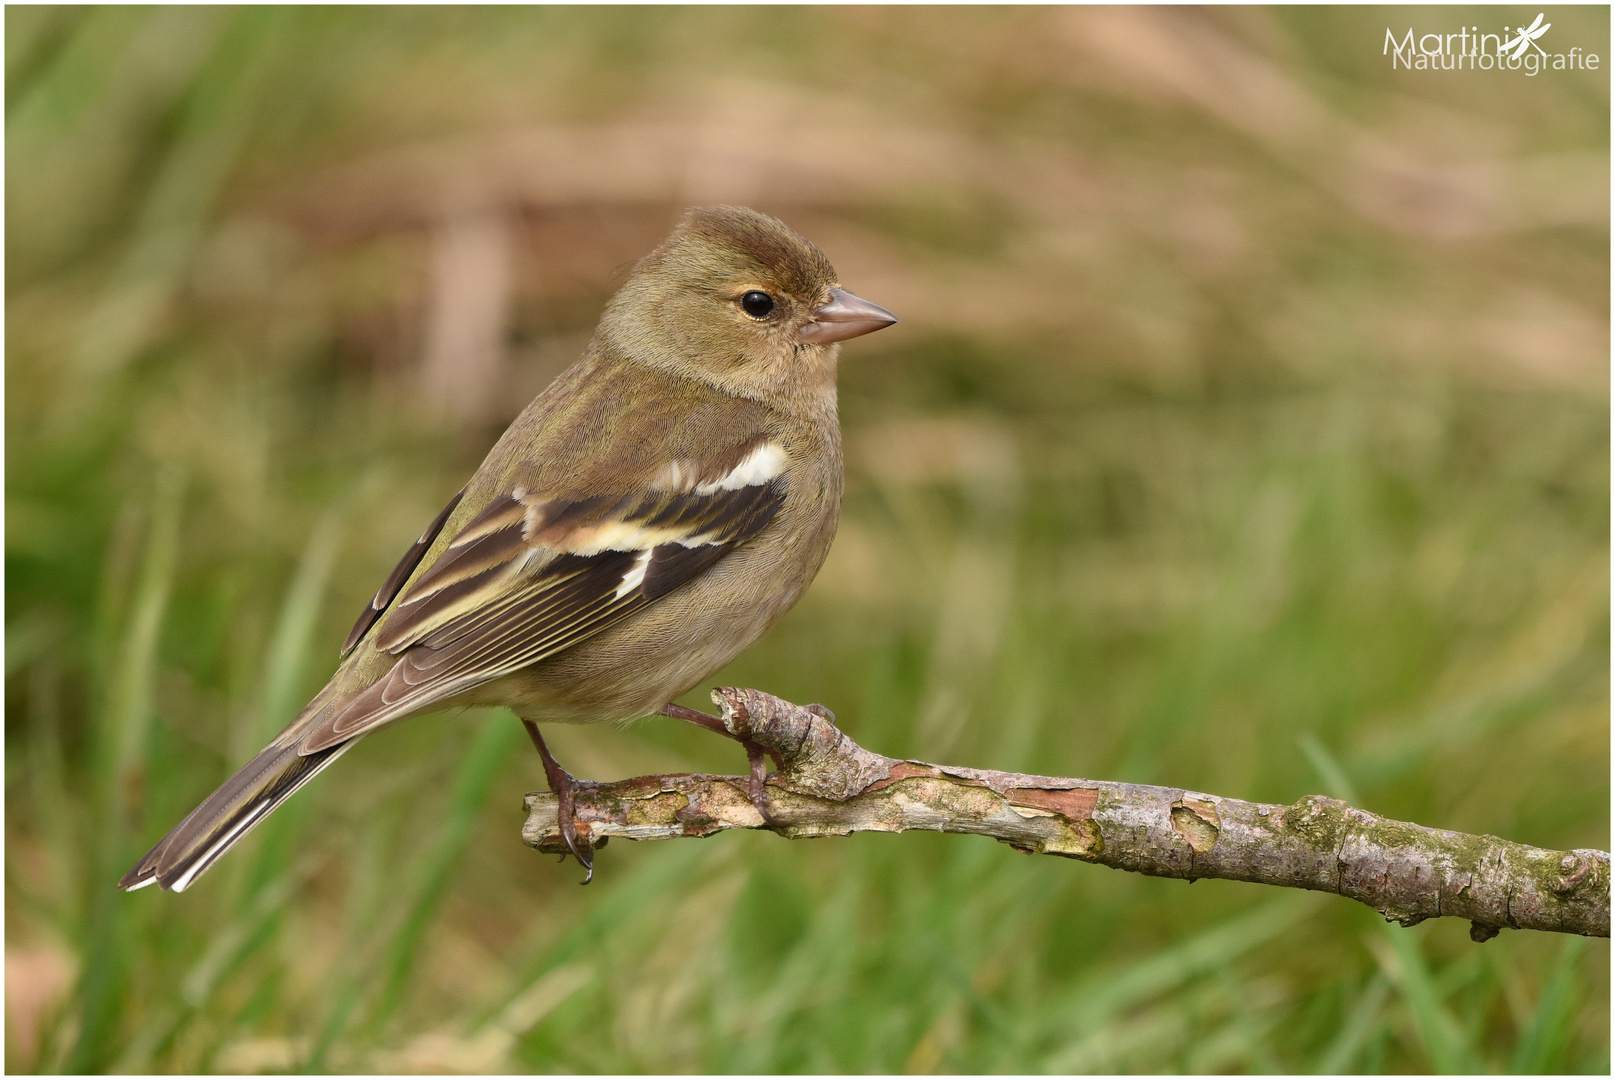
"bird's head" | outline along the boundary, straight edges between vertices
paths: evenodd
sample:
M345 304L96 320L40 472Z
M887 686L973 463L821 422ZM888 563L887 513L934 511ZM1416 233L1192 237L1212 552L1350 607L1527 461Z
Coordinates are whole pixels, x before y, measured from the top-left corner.
M664 243L639 263L609 305L601 327L608 343L633 360L712 383L730 392L778 406L808 405L808 398L834 392L836 343L896 323L894 315L839 288L836 272L820 250L776 218L746 208L721 206L691 210Z

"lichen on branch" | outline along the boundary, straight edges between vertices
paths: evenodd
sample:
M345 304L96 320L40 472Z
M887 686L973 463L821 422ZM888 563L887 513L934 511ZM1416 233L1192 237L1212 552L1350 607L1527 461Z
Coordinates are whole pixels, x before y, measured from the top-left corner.
M1407 927L1439 915L1468 919L1473 939L1484 942L1505 927L1609 937L1610 856L1595 849L1557 851L1387 819L1322 796L1307 796L1290 805L1263 804L1167 787L1000 772L893 759L866 750L839 730L827 710L791 704L756 690L723 688L713 692L725 730L776 755L783 767L765 783L767 819L749 797L746 777L689 774L646 776L610 783L577 782L577 831L597 845L612 837L645 840L708 836L729 829L768 829L788 838L922 830L989 836L1027 853L1058 855L1159 877L1221 878L1328 892L1355 899ZM545 852L564 852L552 793L528 794L524 841Z

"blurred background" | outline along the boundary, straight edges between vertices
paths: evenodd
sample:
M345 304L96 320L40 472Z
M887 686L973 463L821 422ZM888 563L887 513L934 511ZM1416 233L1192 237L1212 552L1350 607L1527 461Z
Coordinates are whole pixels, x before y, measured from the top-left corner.
M529 398L578 355L611 291L690 204L740 202L780 215L828 253L848 287L902 315L901 326L844 348L841 386L849 472L843 527L819 582L776 631L714 680L826 705L871 750L974 766L1150 782L1281 803L1324 791L1385 815L1551 847L1609 847L1609 9L1556 7L1544 47L1600 54L1599 71L1393 73L1384 33L1528 24L1538 9L10 8L6 9L6 1065L9 1071L354 1072L1608 1071L1609 943L1512 932L1479 947L1456 920L1401 930L1347 900L1230 883L1151 880L966 838L911 834L796 843L754 834L607 849L593 885L520 844L521 796L544 781L518 724L498 710L426 717L367 740L184 895L112 890L125 867L289 719L333 669L345 630L380 581ZM625 728L552 729L558 757L584 778L745 767L736 747L665 719Z

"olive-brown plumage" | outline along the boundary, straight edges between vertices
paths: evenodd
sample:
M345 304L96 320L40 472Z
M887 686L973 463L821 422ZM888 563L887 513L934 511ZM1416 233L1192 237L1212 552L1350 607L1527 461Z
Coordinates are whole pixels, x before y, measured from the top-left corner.
M780 222L750 209L719 207L691 211L667 240L638 265L611 301L582 358L530 403L494 446L477 472L407 553L355 624L332 680L276 739L169 833L123 877L119 887L184 889L272 809L365 734L405 717L457 704L506 705L525 721L586 722L629 719L657 711L752 644L801 596L828 553L838 519L842 474L835 382L838 341L896 322L892 315L841 290L823 253Z

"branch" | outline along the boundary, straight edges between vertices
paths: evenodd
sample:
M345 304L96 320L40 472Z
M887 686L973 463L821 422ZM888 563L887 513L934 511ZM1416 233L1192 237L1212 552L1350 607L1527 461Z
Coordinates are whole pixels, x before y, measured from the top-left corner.
M1407 927L1437 915L1469 919L1472 939L1485 942L1505 927L1609 937L1611 856L1595 849L1557 851L1389 820L1323 796L1307 796L1288 806L1256 803L1165 787L1008 773L892 759L865 750L837 729L830 714L817 706L800 707L755 690L724 688L713 692L727 732L775 754L783 766L765 784L771 825L748 798L748 780L739 776L656 775L608 783L576 782L578 833L600 847L613 835L639 840L708 836L727 829L764 829L792 838L917 829L989 836L1026 853L1058 855L1149 875L1184 879L1219 878L1335 893L1361 902ZM542 851L564 852L552 793L528 794L524 841Z

